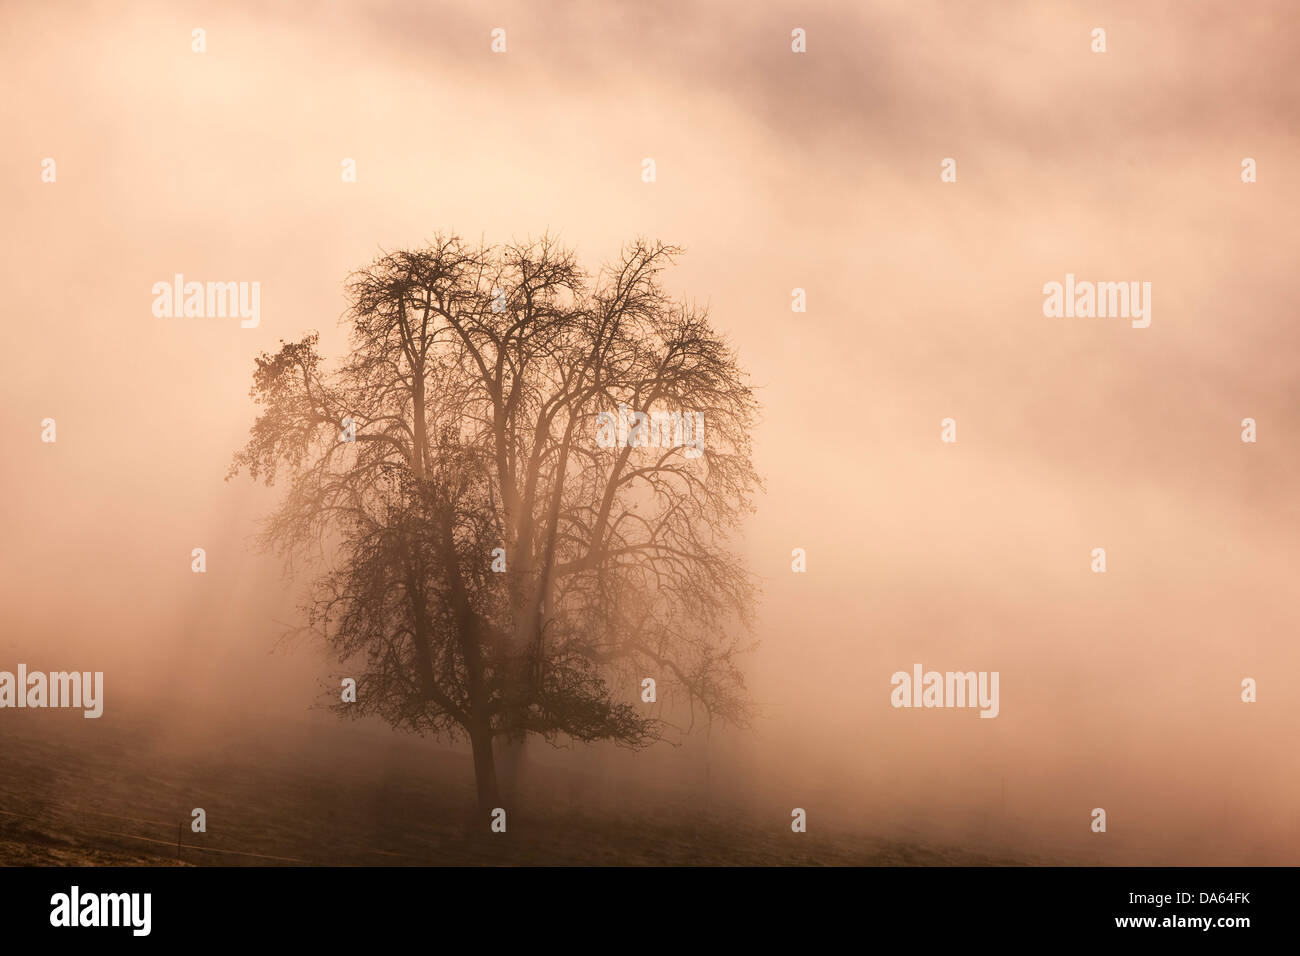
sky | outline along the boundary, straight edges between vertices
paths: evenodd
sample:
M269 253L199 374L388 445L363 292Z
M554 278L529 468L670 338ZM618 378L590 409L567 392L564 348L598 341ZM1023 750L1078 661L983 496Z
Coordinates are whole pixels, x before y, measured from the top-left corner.
M594 268L639 234L687 248L665 287L708 307L760 389L754 459L767 487L739 545L764 583L748 683L764 714L755 727L641 755L553 755L698 784L698 760L713 760L713 784L790 806L823 805L862 827L903 818L963 835L989 812L1012 816L1037 839L1104 856L1118 847L1141 861L1295 863L1300 849L1295 732L1300 720L1295 472L1300 446L1293 285L1300 158L1292 45L1300 12L1290 3L869 3L136 4L11 2L0 8L0 52L8 87L0 102L0 278L6 287L0 377L6 544L0 551L0 665L105 670L108 700L179 708L180 723L226 712L300 718L332 664L320 648L276 649L303 585L250 541L276 495L245 480L222 480L256 413L248 395L254 356L317 329L327 356L342 351L343 278L384 250L419 244L441 231L498 242L552 231ZM913 667L1000 672L1000 715L891 707L890 675ZM261 283L261 323L154 317L151 286L172 276ZM1151 320L1045 317L1043 284L1078 280L1151 282ZM1107 849L1089 829L1092 808L1108 809ZM207 574L190 573L193 547L206 548ZM791 549L806 549L807 573L791 572ZM1258 702L1241 701L1242 679L1257 680ZM791 52L793 28L806 30L807 53ZM44 418L57 420L57 442L40 441ZM793 289L806 290L807 312L791 311ZM506 52L490 51L495 27L506 30ZM1245 157L1256 160L1257 182L1241 181ZM1097 547L1106 549L1107 573L1090 570ZM943 419L955 420L957 441L940 441Z

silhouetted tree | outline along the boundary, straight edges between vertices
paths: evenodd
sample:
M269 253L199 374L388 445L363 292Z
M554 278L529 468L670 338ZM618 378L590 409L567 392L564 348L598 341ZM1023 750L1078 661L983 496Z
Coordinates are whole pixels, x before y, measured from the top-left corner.
M502 247L468 247L458 237L439 237L425 248L383 255L347 281L352 350L336 370L326 371L314 333L257 359L252 394L262 409L231 469L271 483L285 478L288 492L264 529L264 544L294 555L315 553L318 565L305 622L359 671L357 703L333 705L351 715L374 714L411 732L466 736L472 745L480 809L499 803L493 741L518 742L530 734L641 747L663 736L667 726L639 696L642 677L655 677L661 696L678 691L713 717L744 725L749 712L736 659L751 624L754 581L727 543L759 484L751 463L749 435L758 408L741 368L702 310L666 298L658 276L680 250L644 240L626 246L619 260L590 276L550 238ZM654 433L633 412L679 413ZM702 414L707 433L676 433ZM636 425L612 440L620 415Z

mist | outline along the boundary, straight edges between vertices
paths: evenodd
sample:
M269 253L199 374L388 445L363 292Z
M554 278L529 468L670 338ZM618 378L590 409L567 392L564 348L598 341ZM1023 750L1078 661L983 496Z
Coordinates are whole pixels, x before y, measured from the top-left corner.
M4 321L1 494L9 506L0 564L0 667L105 672L104 717L25 715L21 734L58 734L73 751L148 724L140 749L174 758L353 761L364 781L425 758L471 785L464 745L404 740L380 723L342 724L319 708L339 663L311 640L289 641L307 580L255 544L279 491L226 474L257 413L249 394L254 357L318 329L325 356L344 357L344 278L383 251L417 246L439 230L496 243L551 232L594 268L638 235L686 247L664 282L673 293L707 307L757 385L763 419L752 439L764 490L737 546L763 584L752 651L741 662L759 716L748 730L707 724L640 754L605 745L530 743L523 792L538 800L612 802L629 786L650 806L728 808L788 830L791 808L807 808L810 830L976 847L1022 859L1185 864L1294 864L1300 845L1296 608L1297 331L1291 314L1298 145L1287 5L1004 4L993 14L954 4L897 2L858 8L595 4L428 8L427 4L149 6L7 4L0 13L0 52L13 83L0 106ZM890 677L919 663L927 670L1000 672L1000 713L892 707ZM150 287L174 276L261 283L260 320L155 318ZM1070 274L1089 280L1151 282L1151 320L1044 317L1043 286ZM1108 52L1089 52L1092 27L1106 27ZM508 53L490 53L490 30L507 29ZM794 26L807 30L808 54L790 54ZM1258 183L1241 182L1242 158L1258 160ZM1096 807L1110 819L1105 837L1088 829ZM57 182L41 182L42 158L57 160ZM206 550L206 573L191 573L191 549ZM1258 422L1258 442L1241 441L1243 418ZM206 53L191 52L193 28L206 29ZM1258 703L1242 702L1245 678L1258 681ZM57 442L40 441L44 418L57 421ZM1092 572L1093 548L1106 549L1106 574ZM807 312L791 312L793 289L806 290ZM344 159L355 159L356 183L339 181ZM939 178L946 157L956 159L957 182ZM805 549L807 572L792 572L792 550Z

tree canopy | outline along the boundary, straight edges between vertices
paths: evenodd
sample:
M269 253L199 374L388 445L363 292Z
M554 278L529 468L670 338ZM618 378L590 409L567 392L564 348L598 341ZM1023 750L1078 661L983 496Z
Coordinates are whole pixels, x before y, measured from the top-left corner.
M383 254L346 280L350 352L331 368L320 354L315 332L257 359L251 393L261 410L230 469L288 489L264 528L264 544L290 553L313 552L322 558L305 611L307 625L358 671L356 702L334 705L351 715L375 714L408 731L467 737L473 745L479 801L488 807L498 799L492 741L529 735L644 746L664 736L669 725L639 694L643 677L713 718L744 725L750 713L737 656L748 644L756 583L730 544L760 485L751 461L750 436L759 408L742 368L704 309L666 296L660 278L680 249L638 239L615 260L590 274L551 237L496 247L440 236L423 248Z

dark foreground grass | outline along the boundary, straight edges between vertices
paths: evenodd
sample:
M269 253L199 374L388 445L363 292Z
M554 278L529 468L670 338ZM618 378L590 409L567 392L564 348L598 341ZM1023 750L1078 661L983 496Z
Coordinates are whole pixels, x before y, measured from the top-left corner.
M190 746L170 733L165 721L141 719L94 726L24 715L0 722L0 865L993 865L1016 861L957 848L812 828L805 834L792 834L788 823L715 801L616 784L611 801L608 781L587 780L581 773L547 767L530 767L504 834L494 834L470 819L469 760L462 754L423 747L413 760L414 746L406 739L330 734L328 741L289 742L270 733L206 734L207 743ZM193 834L189 823L195 806L207 811L207 833Z

